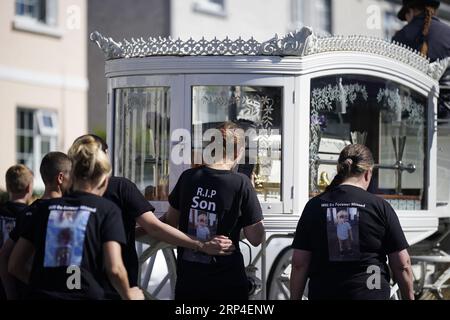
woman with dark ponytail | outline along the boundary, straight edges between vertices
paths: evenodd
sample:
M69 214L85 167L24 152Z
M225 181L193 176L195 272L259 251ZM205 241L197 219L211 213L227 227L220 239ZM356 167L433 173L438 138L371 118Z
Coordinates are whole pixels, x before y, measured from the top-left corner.
M332 183L325 192L310 200L306 205L299 221L293 242L292 270L290 279L291 299L299 299L303 295L307 279L309 278L308 296L310 300L332 299L363 300L384 300L390 298L390 275L387 263L387 256L395 279L398 282L403 299L414 299L412 280L412 273L409 256L407 251L408 245L396 214L390 205L383 199L367 192L372 176L374 162L371 151L363 145L354 144L344 148L339 157L337 167L337 174Z
M374 164L371 152L368 148L362 145L353 145L350 149L350 147L345 148L341 153L338 159L337 169L337 173L331 183L326 189L326 191L330 191L335 187L343 183L345 179L354 173L361 174L370 170L372 170Z
M440 1L434 0L403 0L403 5L398 14L399 19L408 23L403 29L396 33L392 40L405 45L420 52L423 56L427 57L433 62L438 59L443 59L450 56L450 26L442 22L436 17L437 11L440 5Z

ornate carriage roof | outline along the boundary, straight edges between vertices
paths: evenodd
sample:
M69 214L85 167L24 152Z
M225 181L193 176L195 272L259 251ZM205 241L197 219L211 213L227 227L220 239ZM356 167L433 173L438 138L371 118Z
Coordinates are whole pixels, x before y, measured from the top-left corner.
M283 38L276 35L270 40L263 42L259 42L253 38L246 40L239 38L233 41L227 37L223 40L215 38L211 40L201 39L197 41L191 38L186 41L178 39L160 37L156 38L123 40L123 42L116 42L112 38L104 36L96 31L90 35L90 39L97 44L104 53L107 60L157 56L293 56L300 57L329 52L344 51L362 52L379 55L393 59L411 66L433 78L438 81L450 64L449 58L432 63L416 51L396 42L392 43L378 38L357 35L353 36L334 36L320 37L314 34L311 28L305 27L300 30L287 34Z

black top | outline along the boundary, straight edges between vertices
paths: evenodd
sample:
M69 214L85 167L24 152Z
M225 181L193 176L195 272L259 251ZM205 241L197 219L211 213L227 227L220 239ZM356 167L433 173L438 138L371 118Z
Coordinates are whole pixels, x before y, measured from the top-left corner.
M29 206L25 205L27 204L8 201L0 208L0 249L6 241L6 240L10 238L12 232L15 227L17 220L23 211Z
M154 211L155 209L144 197L133 182L123 177L111 177L106 191L103 197L110 200L113 202L121 209L123 224L125 228L126 241L125 246L122 247L122 255L124 263L128 273L129 282L132 287L138 285L138 276L139 266L135 243L135 234L136 218L149 211Z
M188 249L178 247L177 290L185 291L203 292L207 297L211 297L211 292L218 292L227 287L243 287L247 285L242 255L239 249L239 240L241 228L255 224L263 219L259 201L248 177L242 174L226 170L217 170L206 167L200 167L184 171L169 197L169 202L172 207L180 211L179 226L180 230L205 242L217 235L224 235L230 238L237 249L232 255L214 257Z
M27 208L26 204L8 201L0 207L0 249L6 241L10 238L12 238L13 231L23 210ZM0 300L6 300L6 294L4 291L2 284L0 280Z
M27 225L30 223L31 219L32 212L36 206L40 203L44 201L48 201L49 200L37 199L29 206L24 209L19 213L17 217L15 226L13 230L11 231L10 235L10 239L15 242L17 242Z
M298 225L292 247L312 252L312 258L309 271L310 283L310 298L387 298L389 286L389 273L386 264L386 255L406 249L408 245L396 214L392 207L383 199L354 186L348 185L341 185L312 199L306 204ZM382 274L381 285L383 290L373 290L369 292L366 282L374 265Z
M37 298L68 299L103 299L105 294L103 289L108 281L105 271L103 243L113 241L123 244L126 240L119 208L114 203L96 195L80 192L74 192L68 196L41 202L32 209L31 223L27 225L21 236L31 242L35 248L35 254L30 279L30 285L33 291L32 297ZM74 285L75 281L68 278L76 272L68 270L68 266L77 266L81 272L81 287L69 289L68 283Z
M438 59L442 59L450 56L450 26L440 21L437 17L433 17L429 33L426 39L429 47L428 56L432 62ZM422 33L425 17L424 14L417 16L408 24L402 29L396 33L392 40L406 45L411 48L419 51L421 46L423 43L423 37Z

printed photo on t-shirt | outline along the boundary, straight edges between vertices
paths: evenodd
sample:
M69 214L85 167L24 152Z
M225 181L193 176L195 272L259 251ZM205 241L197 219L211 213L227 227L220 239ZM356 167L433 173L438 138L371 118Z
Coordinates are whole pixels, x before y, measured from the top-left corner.
M217 229L217 214L205 211L193 209L190 209L188 225L188 234L195 237L199 240L204 241L208 241L216 235ZM211 262L211 256L199 252L195 252L189 249L185 249L183 255L183 259L194 262L209 263Z
M327 209L327 229L328 241L329 261L351 261L358 260L360 256L359 231L359 212L357 208L351 207L341 208L343 207L332 207Z
M88 220L90 215L90 211L80 210L65 210L51 210L48 221L45 246L45 252L44 267L80 266L83 254L84 242Z
M14 229L15 225L15 219L6 217L0 216L0 248L2 247L5 242L9 239L9 235L12 230Z

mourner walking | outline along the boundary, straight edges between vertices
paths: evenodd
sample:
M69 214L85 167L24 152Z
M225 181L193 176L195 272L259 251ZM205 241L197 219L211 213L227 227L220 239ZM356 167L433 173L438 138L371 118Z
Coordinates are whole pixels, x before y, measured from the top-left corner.
M223 139L223 158L216 152L213 163L190 169L183 172L169 197L170 208L166 216L166 221L173 226L179 226L180 230L194 236L211 238L217 235L224 235L231 239L236 249L230 256L209 256L194 250L178 248L177 271L177 281L175 291L175 300L219 300L224 299L247 300L249 291L247 277L245 271L243 257L239 249L239 242L241 230L252 245L257 246L263 241L264 231L262 211L255 191L250 180L246 175L231 171L237 164L244 151L238 149L243 138L239 136L236 124L227 121L219 129ZM234 152L227 151L225 147L229 140Z
M126 243L125 233L120 210L113 202L102 197L107 187L111 169L111 165L100 144L88 136L72 147L70 156L73 162L72 174L73 182L73 192L66 196L41 202L31 210L31 222L26 226L11 255L7 271L20 280L30 284L30 298L41 299L88 299L97 300L105 298L105 291L110 283L120 295L122 299L144 299L143 293L139 288L130 286L121 254L121 245ZM68 275L79 270L81 278L79 288L68 286ZM31 272L26 267L26 262L34 254Z
M398 282L403 299L414 299L412 283L412 273L409 256L407 251L408 245L396 214L392 207L383 199L366 191L371 180L374 161L370 150L362 145L349 145L343 149L339 156L336 176L326 191L310 200L306 205L299 221L293 242L292 272L290 282L291 299L300 299L304 292L307 279L309 278L308 298L312 300L333 299L370 300L384 300L390 297L390 280L389 269L386 263L388 255L394 279ZM368 278L375 274L376 282Z

